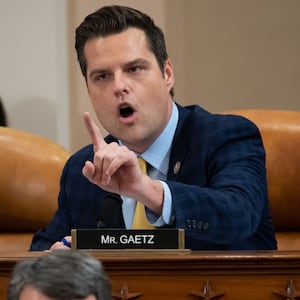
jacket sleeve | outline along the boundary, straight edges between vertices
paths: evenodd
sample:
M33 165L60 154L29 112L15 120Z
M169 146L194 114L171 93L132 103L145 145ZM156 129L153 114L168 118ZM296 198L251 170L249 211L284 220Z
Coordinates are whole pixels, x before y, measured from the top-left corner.
M39 251L48 250L51 246L51 245L57 241L60 241L63 237L71 234L71 220L70 211L67 206L67 202L65 192L65 181L67 176L70 163L70 158L66 164L63 171L60 181L60 190L58 198L58 208L53 218L45 228L42 228L37 231L34 236L30 247L30 251Z

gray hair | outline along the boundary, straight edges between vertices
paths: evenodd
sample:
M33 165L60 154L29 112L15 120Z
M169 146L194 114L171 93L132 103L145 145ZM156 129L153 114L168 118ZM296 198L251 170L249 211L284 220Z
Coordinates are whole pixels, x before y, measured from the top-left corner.
M29 258L18 262L13 270L7 291L7 300L18 300L23 289L29 286L37 290L48 297L57 299L66 300L83 299L88 296L95 295L97 300L111 300L111 285L102 265L102 263L92 256L78 250L55 250L36 258Z

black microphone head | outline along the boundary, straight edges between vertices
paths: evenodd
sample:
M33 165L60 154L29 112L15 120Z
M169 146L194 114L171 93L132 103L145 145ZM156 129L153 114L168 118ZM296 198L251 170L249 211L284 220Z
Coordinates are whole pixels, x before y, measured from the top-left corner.
M110 193L105 195L103 198L99 200L99 204L97 212L96 224L96 228L124 228L125 226L122 211L122 202L123 202L121 198L118 194Z

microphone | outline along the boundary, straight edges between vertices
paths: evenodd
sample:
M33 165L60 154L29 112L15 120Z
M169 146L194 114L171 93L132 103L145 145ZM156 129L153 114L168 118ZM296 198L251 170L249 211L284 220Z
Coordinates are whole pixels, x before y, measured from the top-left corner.
M97 212L96 224L96 228L98 229L111 228L123 228L126 226L125 225L122 212L122 202L123 202L121 198L118 194L110 193L111 194L106 194L106 196L100 201Z

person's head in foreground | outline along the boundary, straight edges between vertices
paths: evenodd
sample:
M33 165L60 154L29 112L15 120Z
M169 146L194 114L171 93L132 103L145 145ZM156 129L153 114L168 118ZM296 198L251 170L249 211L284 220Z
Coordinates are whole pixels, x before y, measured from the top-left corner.
M29 258L18 262L14 269L8 285L7 294L7 300L111 300L111 288L109 280L102 265L97 259L86 253L75 250L65 251L67 250L54 250L42 256L34 258Z

